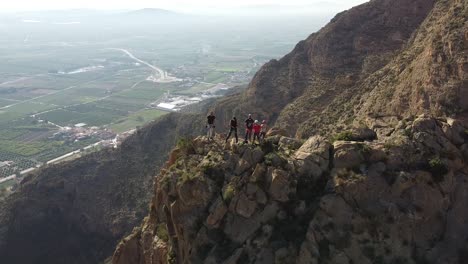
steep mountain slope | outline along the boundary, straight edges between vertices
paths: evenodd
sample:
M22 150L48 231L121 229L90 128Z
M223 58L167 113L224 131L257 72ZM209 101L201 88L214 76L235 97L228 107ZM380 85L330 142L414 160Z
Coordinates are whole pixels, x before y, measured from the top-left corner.
M354 109L343 109L343 102L347 102L351 97L363 95L367 90L360 88L360 84L372 74L381 69L398 54L432 9L434 0L419 0L415 1L399 0L397 1L373 1L337 15L327 26L298 44L292 52L280 60L273 60L260 69L244 94L220 102L217 108L218 116L224 116L226 111L238 115L244 115L249 112L256 113L285 131L291 136L296 134L305 138L316 133L336 130L336 123L342 114Z
M199 129L190 125L197 117L193 115L180 115L170 114L144 128L123 142L121 147L115 150L106 150L86 156L77 160L47 167L27 177L16 192L0 205L0 258L2 263L99 263L110 256L119 238L131 231L134 226L139 223L146 214L153 184L153 176L166 157L164 154L173 146L178 136L186 132L199 134Z
M117 246L112 260L114 264L135 263L356 263L465 263L468 256L466 244L468 240L468 125L466 102L468 67L468 2L461 0L396 1L375 0L338 15L320 31L297 45L292 52L279 61L271 61L262 68L244 93L223 99L213 107L222 124L233 114L238 116L251 112L268 118L276 126L265 143L255 146L224 144L221 137L212 143L201 137L177 147L157 177L149 217ZM278 134L297 136L289 138Z
M436 5L428 19L420 27L405 49L390 64L364 84L369 87L374 84L376 86L364 97L357 112L358 116L399 116L406 117L425 113L437 116L461 116L468 110L468 56L467 21L468 13L466 1L455 1L439 1Z

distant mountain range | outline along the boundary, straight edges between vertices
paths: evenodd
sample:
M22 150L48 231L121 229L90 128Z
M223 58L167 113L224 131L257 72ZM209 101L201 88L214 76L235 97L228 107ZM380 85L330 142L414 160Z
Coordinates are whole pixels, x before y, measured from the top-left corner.
M143 16L141 15L148 16L172 16L181 15L181 14L176 12L164 9L154 8L143 8L145 9L140 9L123 13L120 15L139 16Z

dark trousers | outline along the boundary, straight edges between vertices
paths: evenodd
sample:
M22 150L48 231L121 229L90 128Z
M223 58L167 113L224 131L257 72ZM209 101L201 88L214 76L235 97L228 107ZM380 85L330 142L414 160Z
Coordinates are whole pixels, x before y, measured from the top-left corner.
M253 137L252 144L254 144L256 138L260 143L260 133L254 133Z
M252 129L246 129L245 136L245 142L249 142L247 141L251 140L252 134Z
M238 142L238 137L237 128L235 127L231 127L228 135L226 139L226 143L231 136L234 131L234 133L236 141L237 144Z

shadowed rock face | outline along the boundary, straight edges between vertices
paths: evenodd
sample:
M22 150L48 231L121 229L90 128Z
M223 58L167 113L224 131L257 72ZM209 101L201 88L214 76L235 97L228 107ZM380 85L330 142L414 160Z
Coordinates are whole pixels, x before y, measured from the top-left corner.
M197 117L170 114L142 129L122 143L120 149L98 152L73 161L50 166L27 177L16 192L0 205L0 258L2 263L100 263L107 257L111 256L116 244L120 238L131 231L143 218L147 213L153 185L153 176L166 158L164 154L172 147L178 135L183 135L180 131L199 132L194 128L183 125L192 123Z

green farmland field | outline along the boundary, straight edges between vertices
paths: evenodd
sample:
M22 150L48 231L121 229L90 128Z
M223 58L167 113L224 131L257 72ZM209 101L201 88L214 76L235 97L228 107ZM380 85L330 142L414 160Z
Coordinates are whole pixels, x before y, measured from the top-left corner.
M138 112L134 113L131 115L125 118L119 120L110 126L114 131L118 132L122 132L127 131L134 128L138 126L144 125L144 124L153 120L167 113L167 112L151 109L153 110L145 110Z
M203 92L220 84L232 87L247 84L261 65L274 58L278 58L290 51L298 41L307 37L312 28L319 28L309 17L286 19L243 19L203 17L186 17L179 21L163 24L159 20L150 25L139 21L124 21L102 22L100 14L98 21L91 22L86 19L75 25L55 25L47 20L37 23L24 23L15 15L0 22L0 31L5 37L0 39L0 162L9 161L15 163L0 169L0 179L16 171L29 168L100 141L112 138L117 134L142 126L167 113L153 108L154 103L167 102L167 97L200 97ZM156 68L179 80L175 82L153 81L161 77ZM75 127L79 123L86 123L83 128Z

